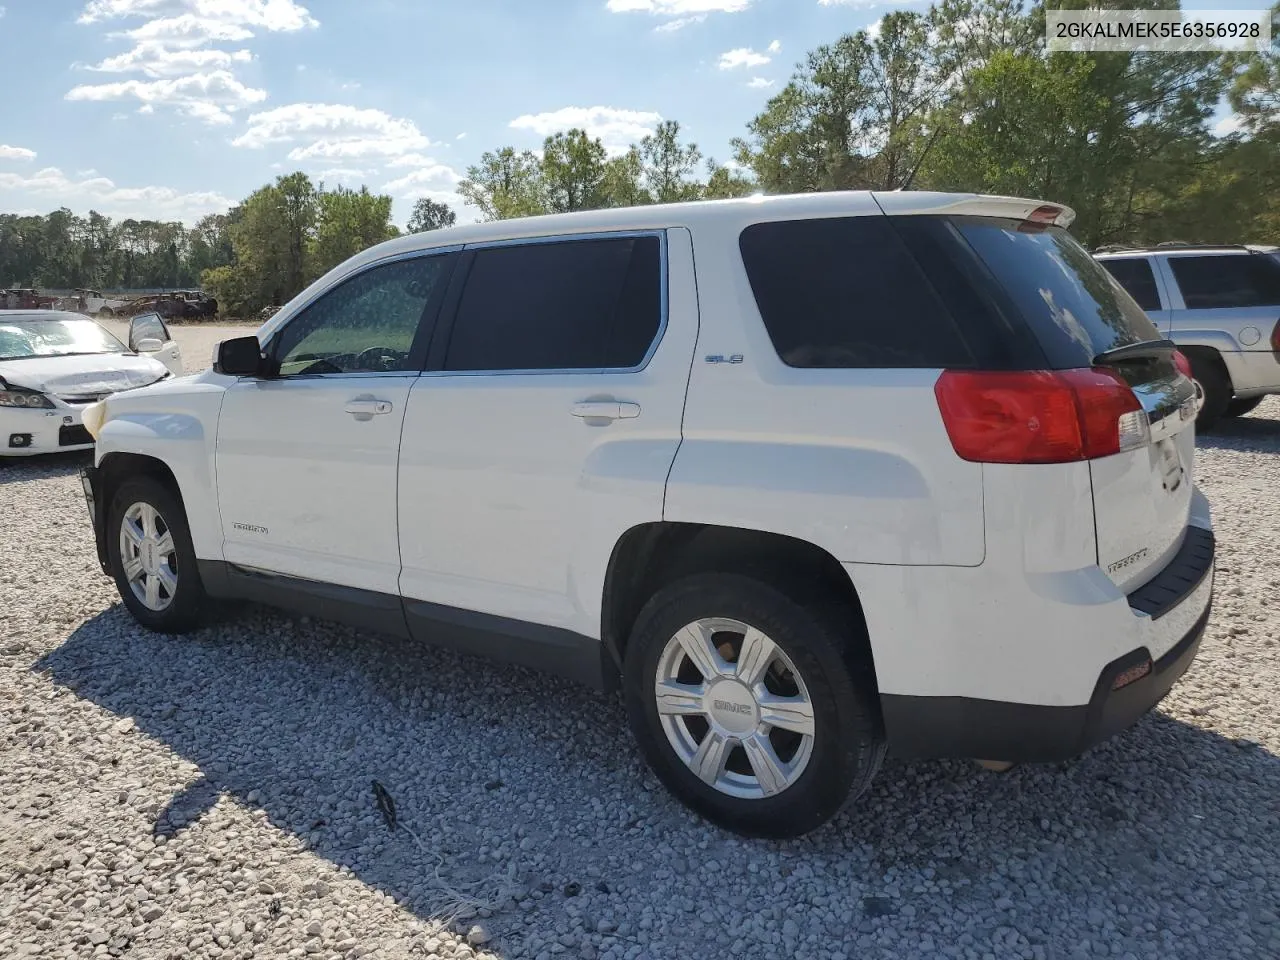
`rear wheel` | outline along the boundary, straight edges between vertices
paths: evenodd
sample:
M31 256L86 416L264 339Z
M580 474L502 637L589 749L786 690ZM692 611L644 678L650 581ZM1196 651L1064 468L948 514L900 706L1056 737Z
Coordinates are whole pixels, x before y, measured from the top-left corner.
M627 648L624 678L630 723L652 770L680 800L720 826L750 836L791 837L812 831L836 814L847 801L865 791L883 759L885 747L869 669L849 653L856 618L836 607L803 606L765 582L738 575L702 574L676 581L658 592L641 610Z
M1232 400L1227 406L1223 416L1233 418L1244 416L1256 409L1265 397L1263 396L1252 397L1252 398Z
M207 598L200 579L184 510L176 495L163 483L149 476L129 478L121 483L111 500L107 529L109 566L123 602L137 621L149 629L166 633L182 633L199 626L203 622Z
M1194 378L1200 385L1204 395L1203 403L1196 422L1197 429L1201 431L1209 431L1227 411L1232 395L1232 387L1230 379L1219 355L1211 350L1185 351L1191 364Z

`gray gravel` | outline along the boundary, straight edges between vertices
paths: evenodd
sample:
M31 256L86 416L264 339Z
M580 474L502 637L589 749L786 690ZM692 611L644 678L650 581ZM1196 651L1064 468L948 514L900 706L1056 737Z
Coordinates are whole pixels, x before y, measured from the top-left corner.
M711 828L680 807L644 769L632 746L620 701L523 671L251 608L187 638L155 637L136 628L97 569L75 468L83 459L57 458L0 469L0 957L437 957L620 958L785 957L1274 958L1280 955L1280 647L1280 400L1202 440L1199 477L1214 505L1221 546L1217 604L1198 663L1153 717L1074 763L991 774L965 763L887 763L870 794L819 833L788 843L748 842ZM381 783L395 804L396 830L378 809L372 782Z

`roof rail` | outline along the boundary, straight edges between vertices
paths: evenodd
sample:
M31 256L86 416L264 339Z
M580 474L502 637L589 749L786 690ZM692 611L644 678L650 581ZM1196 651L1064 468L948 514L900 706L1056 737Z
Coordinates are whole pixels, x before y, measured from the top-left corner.
M1269 252L1278 248L1254 244L1208 243L1194 243L1182 241L1165 241L1154 244L1146 245L1142 244L1133 246L1118 244L1105 245L1095 249L1095 253L1160 251L1169 250L1237 250L1257 253Z

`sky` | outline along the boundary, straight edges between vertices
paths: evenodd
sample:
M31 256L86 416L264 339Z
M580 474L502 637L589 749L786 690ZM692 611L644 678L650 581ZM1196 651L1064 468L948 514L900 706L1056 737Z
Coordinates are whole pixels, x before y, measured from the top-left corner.
M474 217L456 195L456 185L484 151L508 145L534 149L551 133L578 125L619 153L664 119L675 119L709 158L731 160L730 142L786 81L807 50L873 23L892 8L925 10L925 0L312 0L0 0L0 212L44 213L63 205L82 215L92 208L106 215L186 221L227 208L278 175L300 169L329 185L364 185L395 198L393 220L403 225L416 197L427 196L454 205L463 221ZM1261 0L1236 0L1232 7L1263 6Z

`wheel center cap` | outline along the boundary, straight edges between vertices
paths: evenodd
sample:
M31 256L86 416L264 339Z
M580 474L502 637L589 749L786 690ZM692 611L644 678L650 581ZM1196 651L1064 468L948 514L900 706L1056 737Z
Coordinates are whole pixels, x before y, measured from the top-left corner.
M759 721L759 711L755 698L747 687L735 680L723 680L712 685L707 692L705 700L705 712L719 725L731 733L746 733L755 729Z

